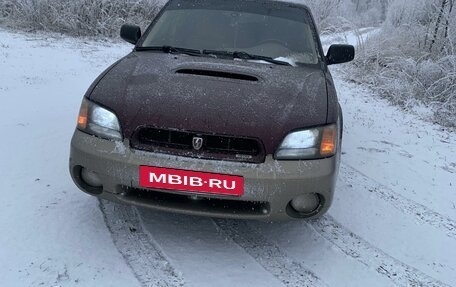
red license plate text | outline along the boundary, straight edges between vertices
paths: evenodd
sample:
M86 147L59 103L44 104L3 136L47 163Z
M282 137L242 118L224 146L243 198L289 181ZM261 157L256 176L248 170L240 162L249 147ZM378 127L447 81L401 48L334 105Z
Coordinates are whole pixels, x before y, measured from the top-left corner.
M140 169L140 186L145 188L182 191L186 192L203 193L221 195L236 196L238 197L244 195L244 178L241 176L237 176L185 170L164 168L157 167L141 166Z

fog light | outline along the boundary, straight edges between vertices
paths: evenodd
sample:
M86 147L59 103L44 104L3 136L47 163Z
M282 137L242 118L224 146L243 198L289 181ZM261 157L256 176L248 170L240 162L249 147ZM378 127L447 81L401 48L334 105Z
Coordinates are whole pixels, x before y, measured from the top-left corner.
M99 177L95 172L87 170L88 169L82 168L81 173L81 177L84 182L89 186L97 188L102 187L102 183L100 178Z
M309 194L300 195L291 201L291 206L296 212L301 213L311 213L315 211L320 206L321 202L320 198L317 194L313 193L309 193Z

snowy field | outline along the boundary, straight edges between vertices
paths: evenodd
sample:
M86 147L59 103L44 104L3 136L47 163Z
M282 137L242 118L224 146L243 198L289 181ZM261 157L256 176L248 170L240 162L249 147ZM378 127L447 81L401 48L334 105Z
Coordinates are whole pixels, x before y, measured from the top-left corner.
M334 204L328 215L319 220L270 223L213 219L170 214L101 202L80 192L71 181L68 171L69 144L76 122L77 112L84 92L99 73L132 48L126 44L72 40L40 34L29 35L0 31L0 193L0 286L356 286L456 286L456 136L388 104L357 85L343 81L340 75L343 65L333 71L345 114L345 133L342 165ZM345 37L350 42L356 37Z

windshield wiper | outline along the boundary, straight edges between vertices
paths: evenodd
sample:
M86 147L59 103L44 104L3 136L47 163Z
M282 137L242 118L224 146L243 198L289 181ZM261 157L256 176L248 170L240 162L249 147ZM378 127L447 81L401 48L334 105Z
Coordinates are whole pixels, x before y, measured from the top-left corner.
M161 51L165 53L174 54L184 54L192 56L202 56L202 54L200 50L177 47L169 46L152 46L150 47L138 47L137 46L136 51Z
M287 62L276 60L270 57L258 55L250 54L246 52L240 51L229 52L229 51L204 50L203 50L202 54L207 55L220 56L225 57L229 57L246 60L260 60L264 61L278 65L282 65L291 66L291 64Z

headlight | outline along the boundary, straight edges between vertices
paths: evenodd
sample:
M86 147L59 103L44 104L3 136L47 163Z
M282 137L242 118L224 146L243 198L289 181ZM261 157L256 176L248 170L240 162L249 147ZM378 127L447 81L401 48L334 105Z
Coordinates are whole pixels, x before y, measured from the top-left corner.
M113 113L109 111L86 99L84 99L81 105L78 120L78 129L87 133L98 136L105 139L114 140L122 140L120 125L117 116Z
M277 151L275 157L278 160L293 160L312 159L325 158L333 156L336 154L339 135L337 125L333 124L328 126L293 132L286 136Z

